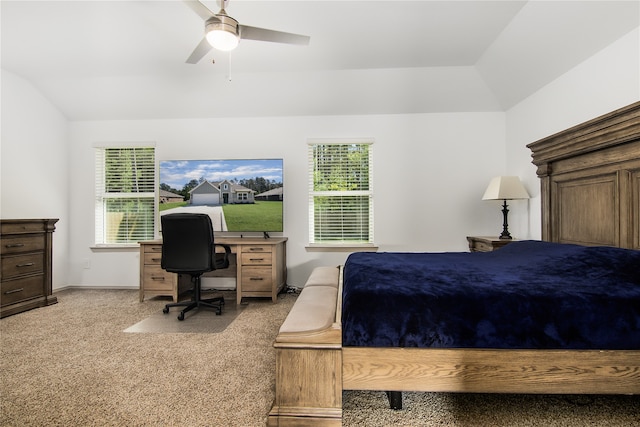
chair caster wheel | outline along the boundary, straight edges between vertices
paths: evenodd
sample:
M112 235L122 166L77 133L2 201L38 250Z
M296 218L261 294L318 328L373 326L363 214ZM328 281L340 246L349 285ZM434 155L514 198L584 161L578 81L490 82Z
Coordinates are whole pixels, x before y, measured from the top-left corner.
M181 312L178 316L177 318L179 321L183 321L184 319L184 313Z
M170 313L169 312L169 308L168 307L164 307L163 309L163 313L166 314Z

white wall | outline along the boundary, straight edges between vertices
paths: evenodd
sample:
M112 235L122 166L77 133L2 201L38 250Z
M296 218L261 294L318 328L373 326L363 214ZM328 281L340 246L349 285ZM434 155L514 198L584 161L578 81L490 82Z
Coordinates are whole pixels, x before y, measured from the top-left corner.
M4 219L43 218L59 218L53 238L53 285L67 284L67 265L69 218L68 166L69 162L67 146L68 132L68 124L66 118L26 80L3 69L1 75L1 87L2 101L1 105L0 176L0 217Z
M502 226L499 203L479 200L491 176L507 173L521 176L534 199L511 202L509 220L511 233L518 238L540 238L539 185L526 144L591 118L640 99L639 33L635 30L505 113L459 113L353 116L81 122L69 122L28 82L6 71L2 71L2 155L0 215L4 218L60 217L54 240L54 288L72 285L138 287L138 250L93 250L94 192L93 142L110 141L156 141L158 160L173 158L219 158L282 157L285 161L285 235L289 237L287 252L290 285L302 286L312 268L318 265L335 265L344 262L347 253L308 252L306 138L375 137L375 239L382 251L429 251L466 250L465 236L472 234L498 234Z
M456 113L403 115L167 120L155 121L127 121L75 122L70 124L71 216L74 226L71 232L71 249L69 255L71 285L115 286L138 286L139 259L136 251L93 250L93 143L109 141L152 141L156 143L157 159L238 158L280 157L284 158L285 212L285 234L289 239L287 246L288 283L302 287L313 266L343 263L347 253L308 252L305 247L308 242L308 219L307 138L337 138L367 136L375 138L374 150L375 240L382 251L419 250L467 250L466 234L499 232L501 220L498 208L480 200L490 177L505 172L504 113ZM83 268L89 261L90 268Z
M530 150L526 148L527 144L640 100L640 29L631 32L529 97L511 109L506 114L507 149L506 153L508 174L521 176L532 196L528 203L529 208L528 223L515 222L509 227L518 233L536 239L541 238L541 213L539 183L536 173L536 167L531 163ZM509 218L526 218L518 210L514 210Z

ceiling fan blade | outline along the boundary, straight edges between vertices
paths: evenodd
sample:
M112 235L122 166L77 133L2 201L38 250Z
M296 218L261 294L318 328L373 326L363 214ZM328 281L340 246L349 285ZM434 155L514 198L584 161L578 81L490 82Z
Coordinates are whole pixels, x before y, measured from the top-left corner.
M308 45L311 37L302 35L266 29L243 25L239 25L240 29L240 39L263 41L281 43L303 45Z
M212 48L212 47L207 40L205 36L197 46L186 61L186 63L195 64L201 60Z
M215 13L209 9L203 4L199 1L195 0L182 0L186 5L205 21L213 17L215 17Z

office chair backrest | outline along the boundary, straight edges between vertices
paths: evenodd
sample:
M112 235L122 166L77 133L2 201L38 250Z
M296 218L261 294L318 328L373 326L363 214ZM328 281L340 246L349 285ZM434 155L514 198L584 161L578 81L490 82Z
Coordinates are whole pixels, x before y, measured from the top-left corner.
M165 271L183 273L199 273L213 270L215 268L213 263L214 247L214 238L213 229L210 217L206 214L192 213L177 213L161 215L161 222L163 239L161 265Z

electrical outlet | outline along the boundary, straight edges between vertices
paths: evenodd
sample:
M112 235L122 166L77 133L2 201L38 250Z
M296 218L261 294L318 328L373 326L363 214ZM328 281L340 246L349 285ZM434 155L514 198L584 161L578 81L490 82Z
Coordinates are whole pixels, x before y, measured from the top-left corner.
M90 269L91 265L91 263L89 259L85 259L84 262L84 269Z

